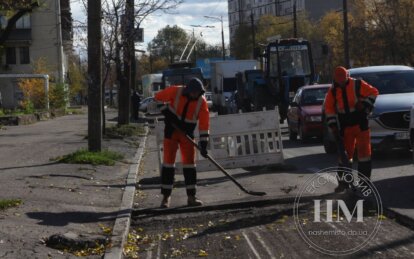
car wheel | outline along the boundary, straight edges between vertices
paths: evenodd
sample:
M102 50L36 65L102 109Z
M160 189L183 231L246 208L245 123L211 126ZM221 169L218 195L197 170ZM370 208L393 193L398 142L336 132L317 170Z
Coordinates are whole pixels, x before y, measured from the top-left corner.
M297 135L299 135L295 132L289 127L289 140L293 140L291 141L297 140Z

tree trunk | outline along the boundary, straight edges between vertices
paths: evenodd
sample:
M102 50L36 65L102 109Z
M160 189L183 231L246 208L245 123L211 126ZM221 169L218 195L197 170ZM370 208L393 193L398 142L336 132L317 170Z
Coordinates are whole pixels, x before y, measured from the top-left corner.
M102 43L101 20L101 0L88 0L88 76L89 80L88 93L88 147L89 151L97 152L101 151L102 133L102 115L101 111L102 107L102 93L101 89L102 81Z
M124 75L119 90L119 108L118 125L125 125L129 124L130 110L130 101L132 81L132 61L134 54L134 43L133 39L134 19L134 0L127 0L126 4L125 17L125 21L123 22L124 30L123 40L124 58Z

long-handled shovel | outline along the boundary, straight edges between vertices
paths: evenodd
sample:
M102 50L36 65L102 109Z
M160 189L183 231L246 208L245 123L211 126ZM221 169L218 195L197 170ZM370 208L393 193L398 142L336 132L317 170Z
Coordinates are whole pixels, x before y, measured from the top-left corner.
M263 196L267 194L264 192L260 192L252 191L248 190L245 188L234 178L216 161L208 154L207 154L206 158L216 166L221 171L234 183L244 192L250 195L261 196ZM175 129L176 129L185 135L188 140L200 151L200 147L197 144L191 137L184 133L181 129L174 125L173 125Z

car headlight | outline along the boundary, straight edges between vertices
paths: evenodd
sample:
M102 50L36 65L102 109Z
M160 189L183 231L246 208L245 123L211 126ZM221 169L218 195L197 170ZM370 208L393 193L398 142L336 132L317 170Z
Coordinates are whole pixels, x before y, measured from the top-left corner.
M307 116L306 119L306 121L311 122L321 122L322 120L322 116Z

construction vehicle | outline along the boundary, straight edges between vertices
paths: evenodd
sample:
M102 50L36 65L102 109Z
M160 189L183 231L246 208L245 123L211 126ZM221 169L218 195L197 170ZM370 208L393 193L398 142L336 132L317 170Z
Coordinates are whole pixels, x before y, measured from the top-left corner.
M308 41L300 39L272 39L272 41L266 45L261 58L263 70L247 70L240 74L237 87L239 95L239 103L244 103L244 108L249 107L249 103L253 110L258 111L264 108L271 109L277 106L279 107L280 119L282 123L287 117L287 108L299 87L306 85L315 83L315 75L310 44Z

